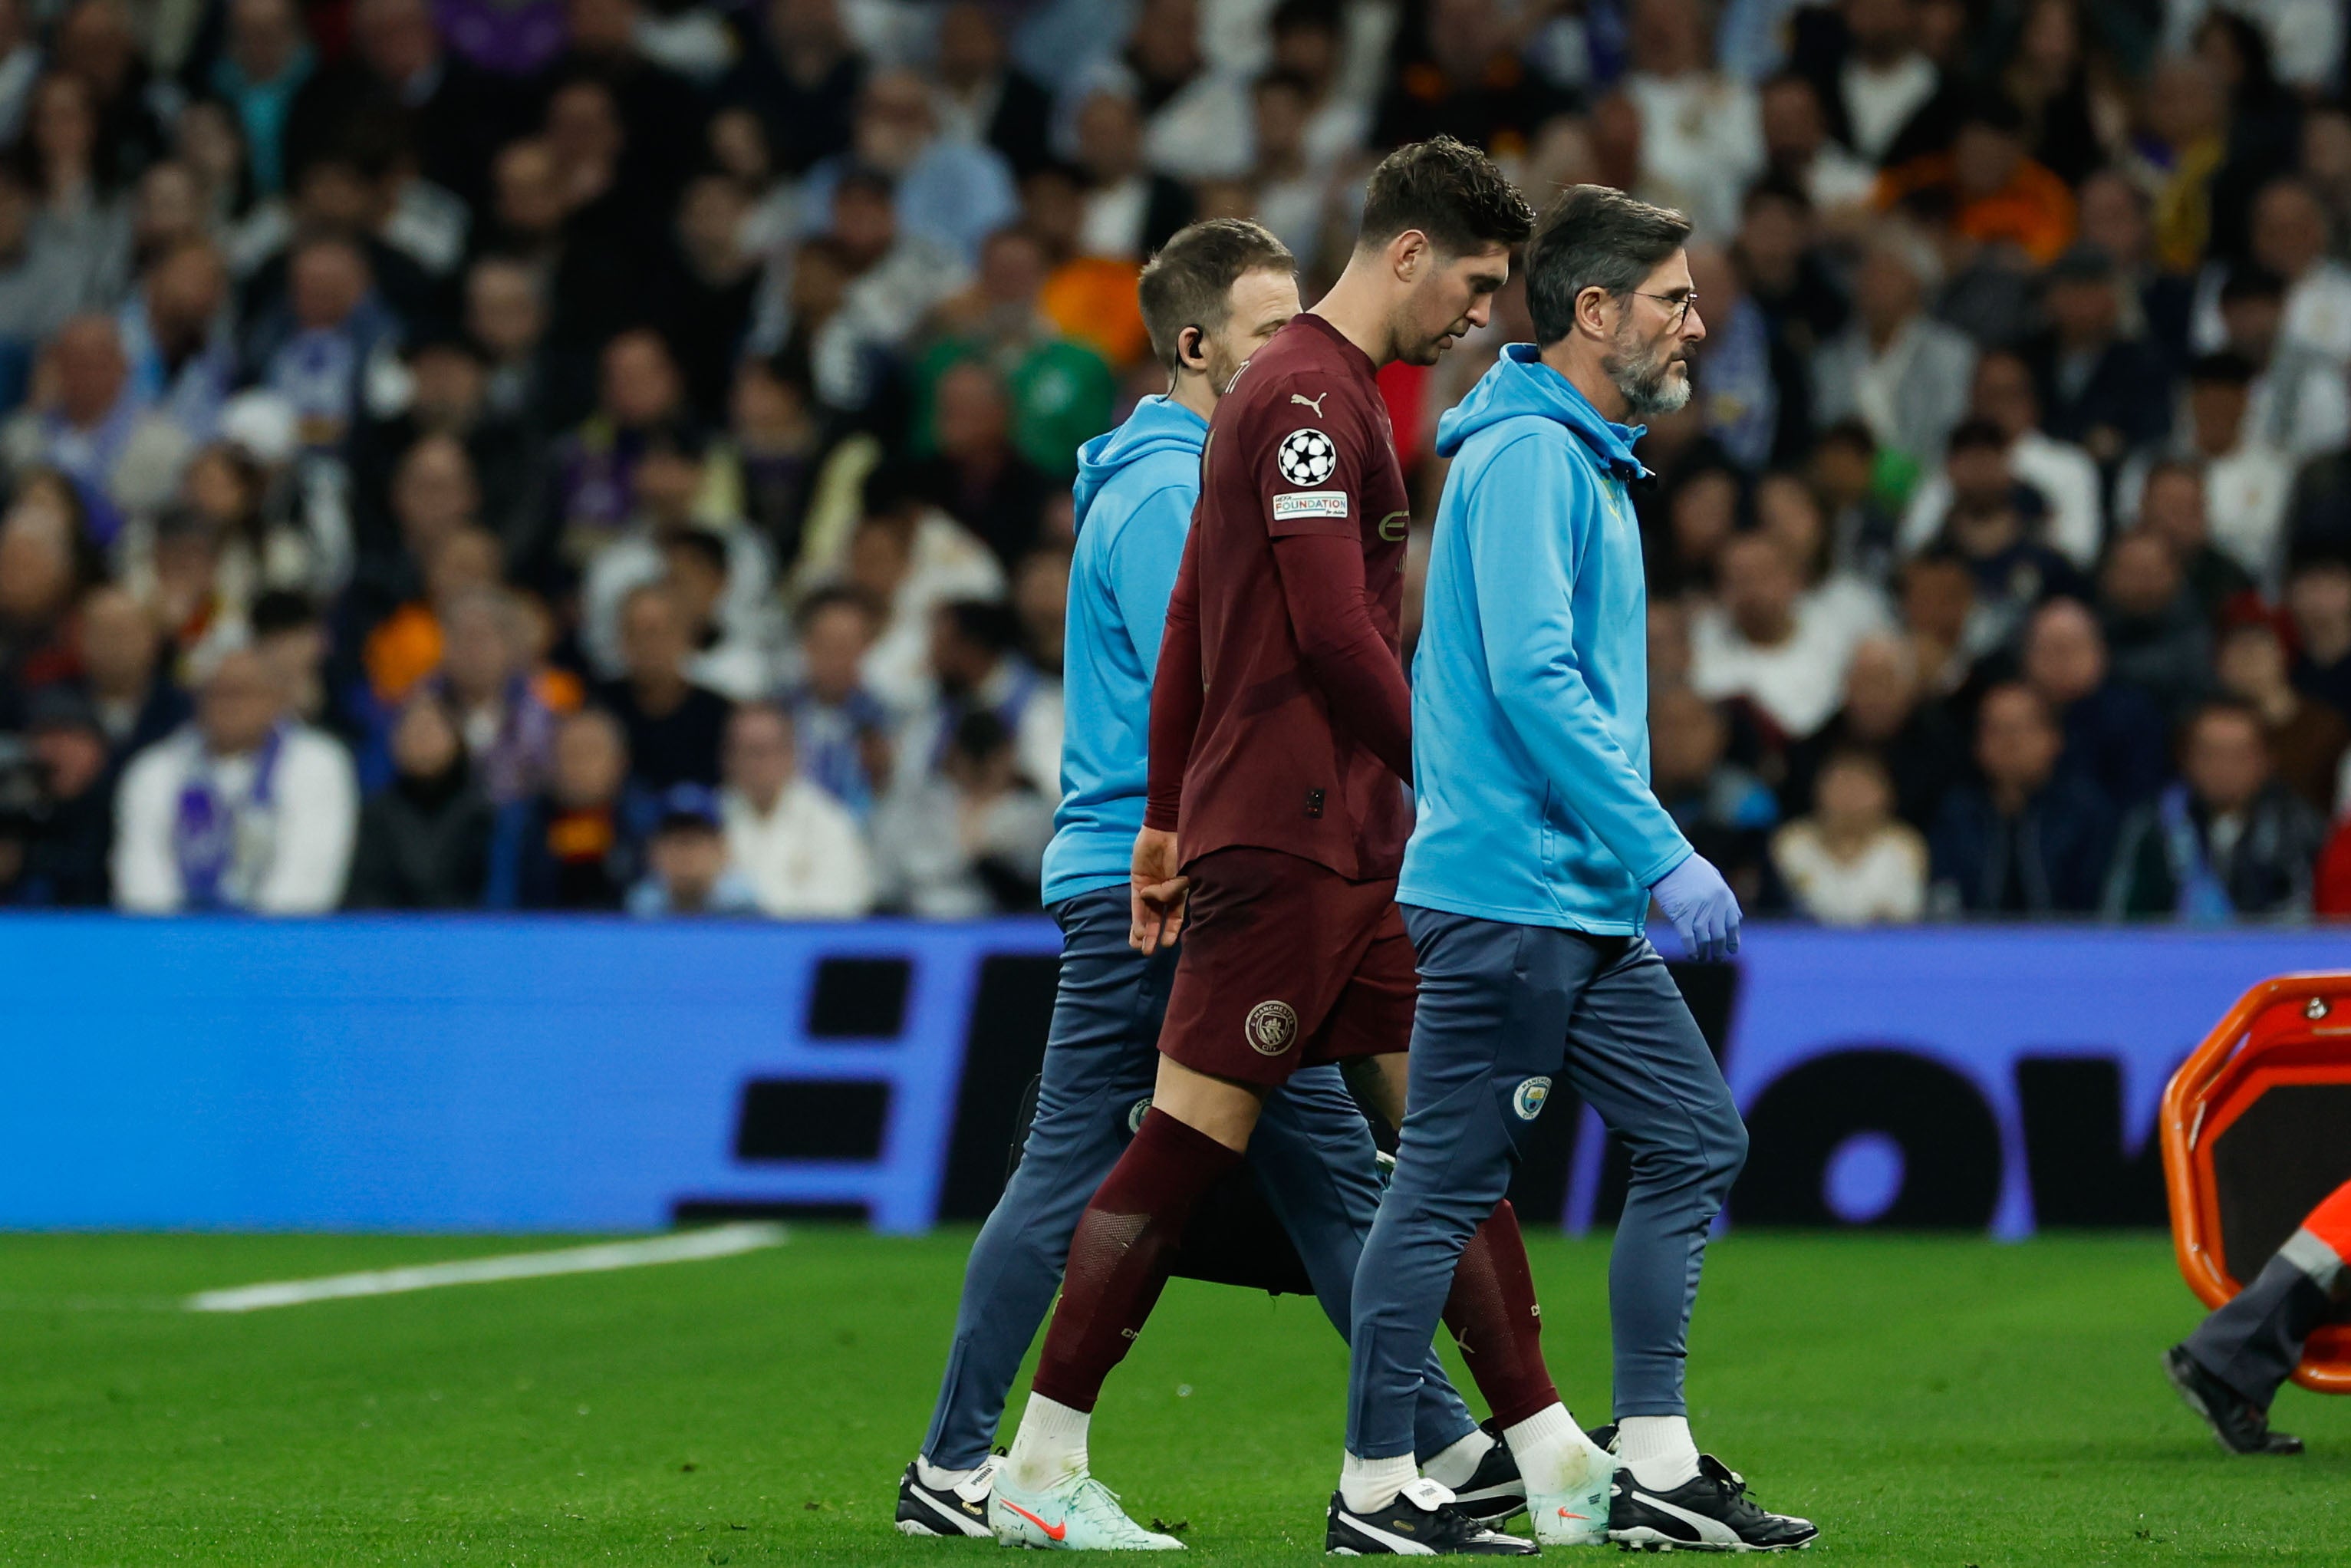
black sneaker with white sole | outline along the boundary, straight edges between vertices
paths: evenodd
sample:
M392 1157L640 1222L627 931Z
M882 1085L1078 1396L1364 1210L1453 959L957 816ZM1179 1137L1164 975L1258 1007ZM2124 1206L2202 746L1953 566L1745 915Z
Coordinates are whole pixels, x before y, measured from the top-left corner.
M1327 1512L1326 1553L1340 1556L1461 1554L1528 1556L1539 1554L1535 1542L1489 1529L1455 1507L1447 1490L1424 1479L1408 1483L1389 1506L1360 1514L1347 1508L1343 1492L1333 1492Z
M1811 1521L1768 1512L1747 1496L1744 1479L1710 1455L1699 1455L1699 1474L1683 1485L1658 1492L1643 1489L1629 1469L1620 1470L1612 1490L1608 1538L1623 1547L1656 1551L1771 1552L1807 1548L1820 1532Z
M992 1455L958 1485L945 1489L925 1486L920 1479L918 1463L910 1463L901 1479L894 1526L901 1534L915 1537L957 1537L993 1538L987 1516L988 1498L995 1472L1002 1457Z
M1497 1531L1527 1510L1526 1489L1515 1458L1495 1422L1490 1418L1480 1427L1493 1440L1492 1446L1483 1457L1471 1478L1454 1490L1453 1508L1478 1522Z

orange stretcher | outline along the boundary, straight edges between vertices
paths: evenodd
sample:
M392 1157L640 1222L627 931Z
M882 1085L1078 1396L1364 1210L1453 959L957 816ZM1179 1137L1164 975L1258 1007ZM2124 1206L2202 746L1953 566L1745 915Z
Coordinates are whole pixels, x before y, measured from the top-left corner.
M2161 1100L2159 1128L2177 1259L2185 1281L2208 1306L2217 1307L2234 1296L2321 1202L2351 1177L2351 972L2282 976L2256 985L2241 998L2173 1075ZM2294 1381L2316 1391L2351 1394L2351 1322L2325 1323L2312 1334Z

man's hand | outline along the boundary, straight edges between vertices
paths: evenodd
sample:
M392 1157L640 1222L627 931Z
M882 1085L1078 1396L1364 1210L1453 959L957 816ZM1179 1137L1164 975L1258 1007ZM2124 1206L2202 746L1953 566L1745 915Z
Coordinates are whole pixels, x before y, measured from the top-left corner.
M1694 852L1657 882L1651 890L1659 907L1677 930L1690 956L1708 962L1737 953L1741 913L1735 895L1714 865Z
M1134 848L1131 875L1131 946L1147 956L1178 940L1185 920L1189 879L1180 874L1176 834L1145 828L1139 832Z

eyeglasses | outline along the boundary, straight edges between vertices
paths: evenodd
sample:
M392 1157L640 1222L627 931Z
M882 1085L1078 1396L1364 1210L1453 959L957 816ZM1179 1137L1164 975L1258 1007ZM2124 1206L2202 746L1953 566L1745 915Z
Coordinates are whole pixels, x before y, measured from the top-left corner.
M1686 322L1688 313L1697 302L1698 297L1696 290L1673 294L1652 294L1635 290L1628 290L1636 297L1651 298L1674 308L1671 328L1678 331Z

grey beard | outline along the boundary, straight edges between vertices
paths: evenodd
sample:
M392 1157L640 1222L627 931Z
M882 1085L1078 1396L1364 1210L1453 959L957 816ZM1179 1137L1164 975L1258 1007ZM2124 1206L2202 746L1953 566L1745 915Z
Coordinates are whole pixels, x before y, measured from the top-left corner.
M1677 413L1687 404L1693 390L1687 374L1677 381L1669 375L1673 361L1661 352L1635 361L1614 354L1604 361L1602 368L1625 401L1631 414L1638 416Z

